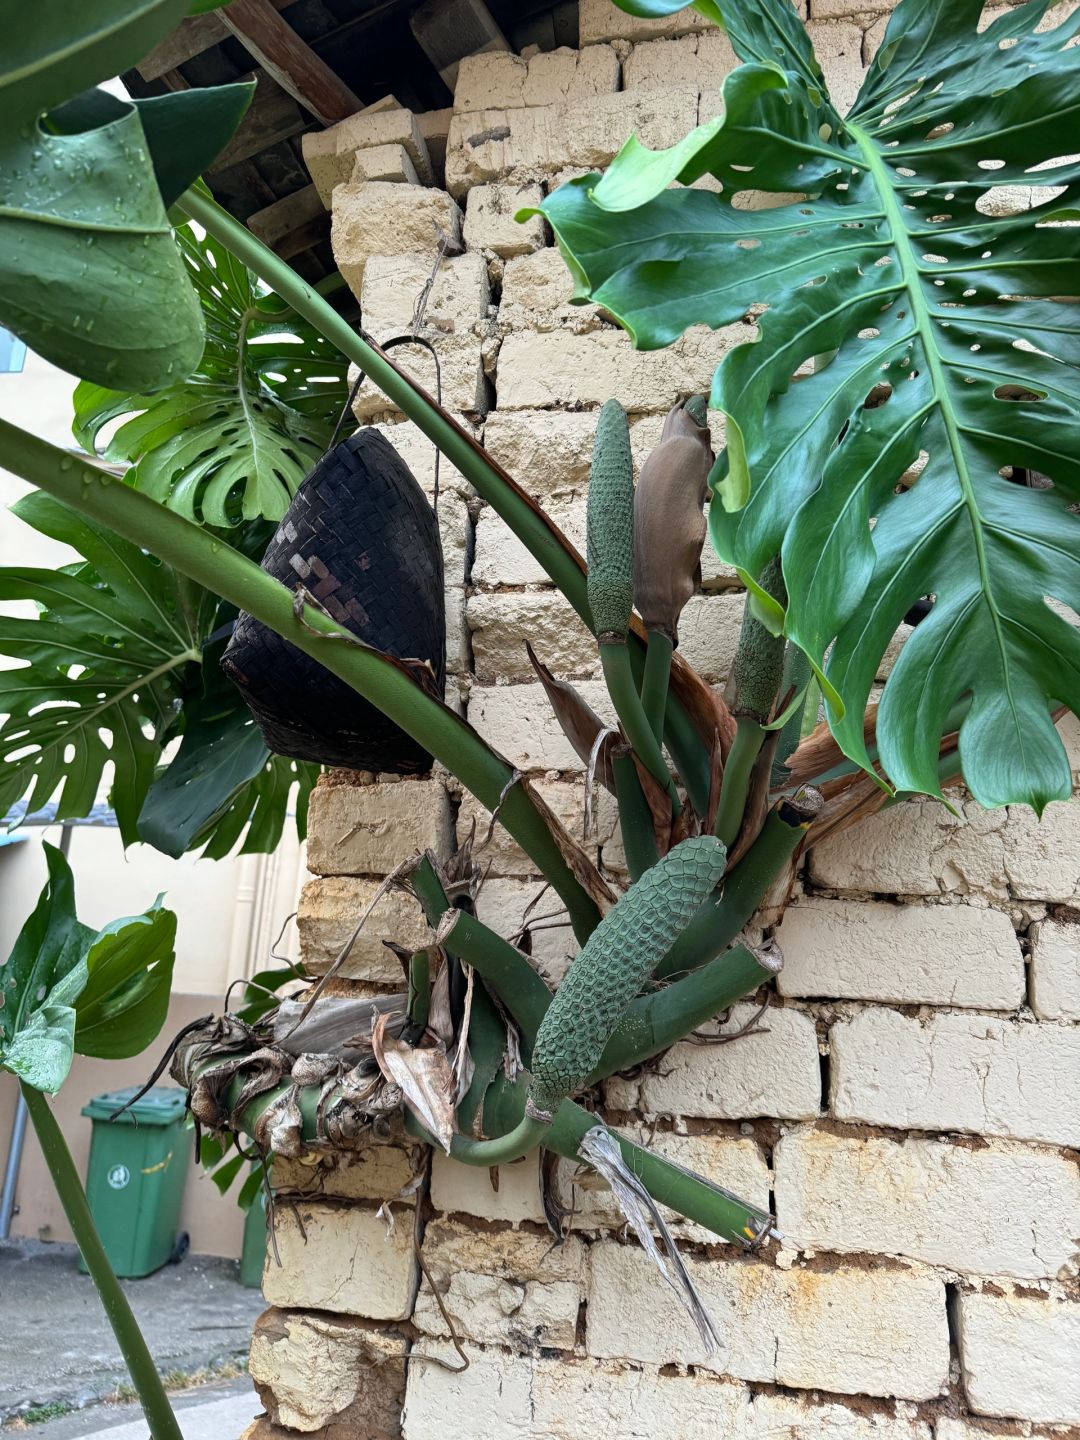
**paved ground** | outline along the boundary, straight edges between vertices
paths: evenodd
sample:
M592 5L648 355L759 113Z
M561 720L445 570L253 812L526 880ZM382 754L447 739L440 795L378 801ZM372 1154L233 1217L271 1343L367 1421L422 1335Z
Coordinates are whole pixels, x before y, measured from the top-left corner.
M261 1408L249 1382L245 1379L224 1385L212 1385L176 1394L172 1400L185 1440L237 1440ZM148 1440L148 1427L137 1405L96 1405L52 1421L10 1433L10 1440L113 1440Z
M0 1244L0 1333L3 1337L3 1364L0 1368L0 1421L33 1407L58 1403L79 1408L113 1392L129 1378L90 1278L79 1274L74 1246L19 1242ZM236 1261L190 1255L179 1266L168 1266L144 1280L124 1282L128 1297L160 1370L190 1372L246 1356L253 1321L265 1306L260 1293L240 1286ZM218 1440L233 1440L243 1426L218 1431Z

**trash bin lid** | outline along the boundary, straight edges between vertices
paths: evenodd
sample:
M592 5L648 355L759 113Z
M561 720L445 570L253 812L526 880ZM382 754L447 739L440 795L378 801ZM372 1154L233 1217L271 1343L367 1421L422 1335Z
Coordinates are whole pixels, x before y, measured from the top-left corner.
M164 1126L172 1124L183 1118L186 1107L186 1093L178 1087L152 1087L120 1117L117 1123ZM80 1112L91 1119L107 1121L135 1095L141 1087L132 1086L95 1097Z

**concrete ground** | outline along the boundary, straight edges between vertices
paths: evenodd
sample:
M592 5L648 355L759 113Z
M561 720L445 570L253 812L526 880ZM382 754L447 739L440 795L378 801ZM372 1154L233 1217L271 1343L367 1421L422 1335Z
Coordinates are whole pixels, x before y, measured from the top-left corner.
M209 1385L173 1395L171 1399L185 1440L237 1440L262 1408L247 1378L222 1385ZM10 1433L12 1440L50 1440L137 1440L149 1440L148 1426L137 1404L96 1405L41 1424L33 1424Z
M0 1244L0 1333L4 1338L4 1364L0 1369L0 1422L41 1406L63 1405L77 1410L115 1392L131 1382L91 1280L77 1270L77 1252L74 1246L21 1241ZM146 1279L124 1282L125 1291L160 1371L190 1373L246 1357L253 1322L265 1306L260 1292L240 1286L237 1262L213 1257L188 1256L179 1266L167 1266ZM231 1440L244 1429L240 1424L232 1431L224 1425L217 1433L220 1440ZM122 1435L122 1440L138 1440L138 1428ZM257 1400L252 1394L250 1419L258 1410Z

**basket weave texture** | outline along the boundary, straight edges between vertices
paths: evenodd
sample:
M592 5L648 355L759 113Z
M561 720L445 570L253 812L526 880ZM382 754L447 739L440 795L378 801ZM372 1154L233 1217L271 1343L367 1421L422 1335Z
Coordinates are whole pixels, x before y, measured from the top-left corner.
M335 620L369 645L398 658L428 663L415 668L419 678L441 699L445 684L445 628L442 554L435 514L410 470L381 432L366 427L327 452L303 481L264 556L261 568L293 590L301 583ZM246 613L241 613L220 664L239 688L272 752L325 765L406 774L429 770L433 758L408 735L322 665Z

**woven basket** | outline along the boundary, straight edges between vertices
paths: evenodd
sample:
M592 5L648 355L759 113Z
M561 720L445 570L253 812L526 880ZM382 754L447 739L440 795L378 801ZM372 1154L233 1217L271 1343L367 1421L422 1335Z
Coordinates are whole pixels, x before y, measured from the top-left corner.
M436 518L417 481L387 439L378 431L365 427L324 455L302 483L263 558L262 569L291 588L302 583L332 617L366 643L397 658L427 662L431 669L417 667L418 676L441 699L445 683L445 631L442 557ZM222 668L241 691L271 751L297 759L348 768L415 774L430 769L432 757L388 718L320 664L245 612L241 614L222 658Z

